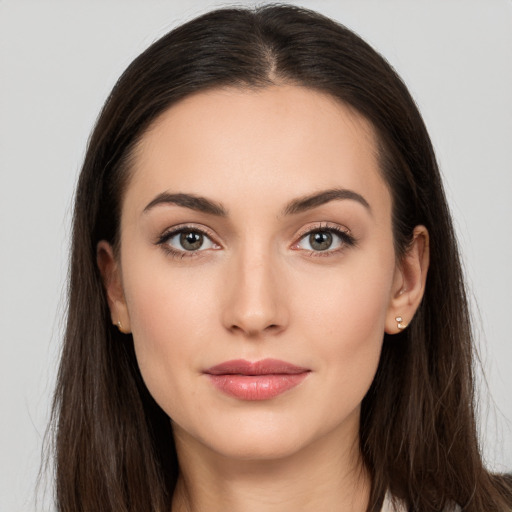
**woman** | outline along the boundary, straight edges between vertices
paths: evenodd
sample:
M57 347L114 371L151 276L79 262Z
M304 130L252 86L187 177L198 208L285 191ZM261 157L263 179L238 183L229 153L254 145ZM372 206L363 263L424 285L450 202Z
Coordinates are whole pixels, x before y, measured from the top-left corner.
M456 510L508 510L512 504L512 492L505 479L486 473L479 455L474 417L470 321L454 235L432 147L421 117L404 85L383 58L347 29L317 14L287 5L248 10L219 10L193 20L160 39L133 62L112 91L91 138L77 190L73 236L68 324L55 401L57 424L57 498L60 510L164 511L205 510Z

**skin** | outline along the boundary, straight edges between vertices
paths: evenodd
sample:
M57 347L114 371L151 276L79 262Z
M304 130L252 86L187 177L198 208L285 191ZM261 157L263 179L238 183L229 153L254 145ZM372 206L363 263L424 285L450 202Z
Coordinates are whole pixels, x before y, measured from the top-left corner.
M121 322L121 330L132 333L139 367L150 393L172 419L181 473L172 510L207 511L366 510L370 481L359 456L358 433L361 402L373 379L379 360L384 332L397 333L397 315L409 322L422 298L428 264L428 234L424 226L415 228L413 243L403 261L397 262L393 247L390 193L379 171L374 130L359 114L324 94L296 86L285 85L253 90L231 88L198 93L170 108L152 125L139 144L122 206L120 255L104 240L98 246L98 264L104 277L113 323ZM259 360L266 358L280 359L311 370L301 384L270 400L246 401L226 395L213 386L203 371L229 359ZM162 193L199 195L223 207L225 217L170 203L147 206ZM322 191L348 189L365 199L339 198L300 212L284 212L290 203ZM208 233L199 251L184 251L177 235L158 244L170 229L181 226ZM333 245L323 252L312 246L308 231L338 228L355 240L353 244L333 233Z

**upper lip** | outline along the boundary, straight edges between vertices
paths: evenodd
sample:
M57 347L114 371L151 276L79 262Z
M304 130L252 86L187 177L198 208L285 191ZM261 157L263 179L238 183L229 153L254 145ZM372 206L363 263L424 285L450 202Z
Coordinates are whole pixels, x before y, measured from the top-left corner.
M311 371L306 368L297 366L281 360L273 359L265 359L252 362L241 359L227 361L211 367L204 371L206 374L215 375L224 375L228 374L253 376L273 374L298 374Z

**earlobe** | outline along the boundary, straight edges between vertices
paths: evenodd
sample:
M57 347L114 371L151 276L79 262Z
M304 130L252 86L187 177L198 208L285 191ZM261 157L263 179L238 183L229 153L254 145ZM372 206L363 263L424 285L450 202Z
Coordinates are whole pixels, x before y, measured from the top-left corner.
M429 263L429 237L428 230L422 225L414 227L413 240L396 271L391 298L386 320L385 332L389 334L395 334L404 330L411 321L422 300L424 294Z
M110 244L103 239L97 246L97 264L101 275L111 315L112 323L117 326L122 333L130 333L130 322L122 284L121 273L119 263Z

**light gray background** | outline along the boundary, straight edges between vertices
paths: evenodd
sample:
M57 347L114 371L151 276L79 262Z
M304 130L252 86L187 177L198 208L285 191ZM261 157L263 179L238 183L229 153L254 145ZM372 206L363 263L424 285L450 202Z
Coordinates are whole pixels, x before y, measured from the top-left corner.
M34 490L55 374L61 336L72 192L90 130L103 102L118 76L137 54L172 27L212 7L230 3L198 0L190 2L109 0L97 1L0 0L0 395L0 512L43 510L50 507L48 499L34 502ZM381 51L402 75L420 106L436 147L460 239L476 315L476 326L491 397L483 388L481 427L487 463L496 470L512 470L512 370L512 342L509 323L512 313L512 22L511 0L306 0L296 3L328 14L355 30Z

